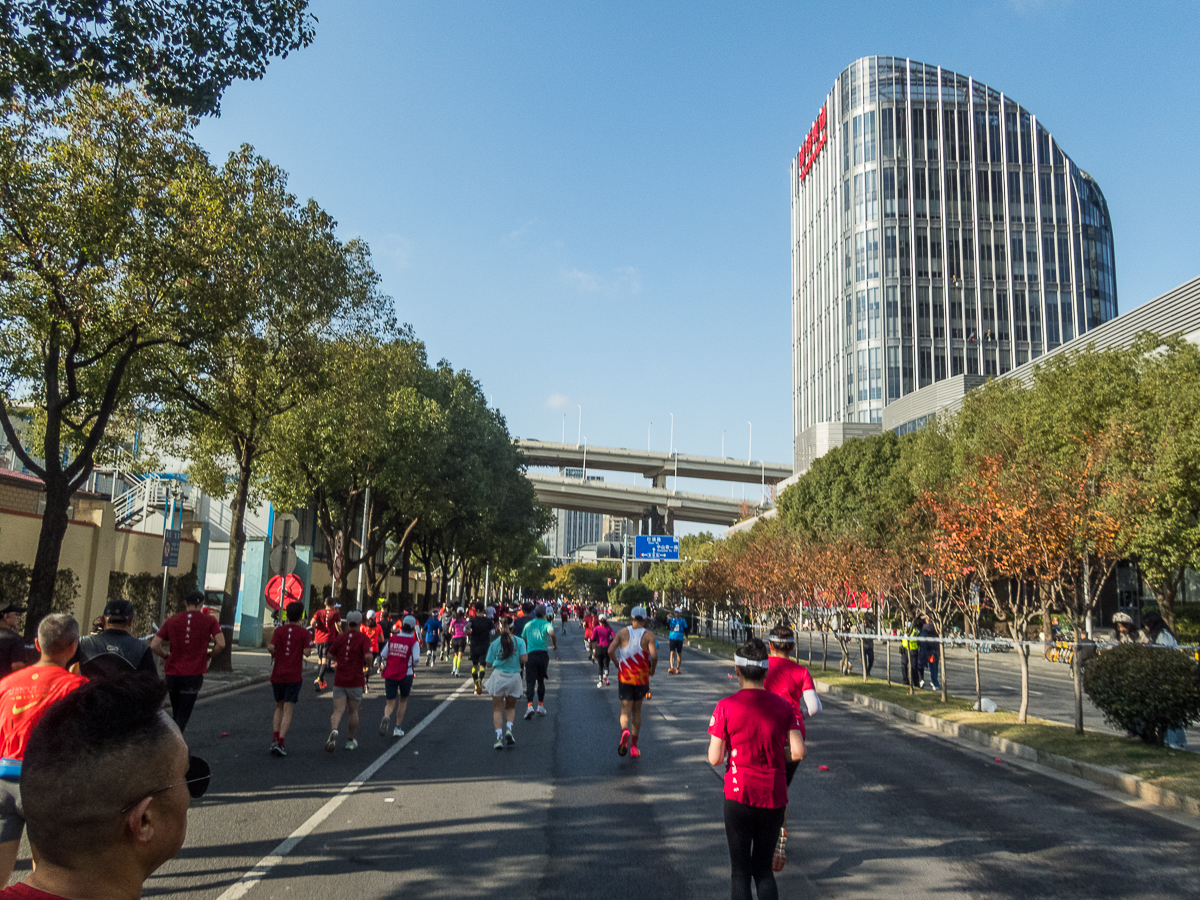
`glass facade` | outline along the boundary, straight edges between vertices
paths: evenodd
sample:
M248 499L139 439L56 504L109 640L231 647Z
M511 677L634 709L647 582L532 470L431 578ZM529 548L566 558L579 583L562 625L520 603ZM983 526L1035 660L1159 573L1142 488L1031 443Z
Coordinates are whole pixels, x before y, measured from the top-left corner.
M880 422L885 404L953 375L1000 375L1118 315L1111 221L1104 196L1095 181L1064 154L1045 125L1013 100L967 76L902 58L868 57L855 61L837 79L792 165L793 400L795 434L823 422Z

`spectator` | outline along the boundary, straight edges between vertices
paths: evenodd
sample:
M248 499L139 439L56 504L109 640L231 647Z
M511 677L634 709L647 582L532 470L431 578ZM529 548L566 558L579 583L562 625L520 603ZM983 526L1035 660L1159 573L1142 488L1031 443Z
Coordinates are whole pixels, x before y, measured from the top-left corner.
M920 686L925 687L924 671L925 665L929 666L929 679L932 689L940 690L940 677L939 667L940 645L936 639L938 637L935 626L930 620L925 619L920 631L921 639L919 648L921 680Z
M132 603L123 599L108 600L104 610L105 628L99 634L86 636L79 643L79 658L81 674L92 680L100 678L122 677L138 672L158 676L158 671L150 645L130 634L135 614Z
M1135 633L1133 619L1129 614L1122 612L1118 612L1113 615L1112 622L1114 629L1114 639L1119 643L1135 643L1139 641Z
M186 835L189 798L202 796L209 783L209 768L202 759L191 757L176 724L160 709L167 689L157 678L141 677L106 679L86 684L50 706L32 732L26 749L21 780L22 798L35 869L25 883L0 892L0 900L47 900L101 896L137 898L150 874L178 853Z
M215 653L221 651L225 645L225 639L217 619L201 610L206 596L202 591L192 591L185 597L185 610L167 619L150 644L151 651L165 660L164 673L174 719L181 732L186 729L207 671L210 642ZM169 646L169 651L162 648L165 640Z
M7 884L14 867L25 822L22 813L20 781L25 750L31 731L52 703L88 682L84 677L66 670L78 647L79 631L77 620L66 614L52 614L45 617L39 625L35 646L40 654L38 662L0 680L0 749L3 757L0 763L0 884Z
M1148 643L1164 647L1177 648L1178 642L1175 636L1162 617L1157 611L1149 611L1142 616L1142 628L1145 633ZM1166 733L1164 743L1172 749L1181 750L1186 749L1187 743L1186 732L1181 728L1169 728Z
M0 678L25 666L25 641L18 630L22 614L27 610L10 602L0 612Z

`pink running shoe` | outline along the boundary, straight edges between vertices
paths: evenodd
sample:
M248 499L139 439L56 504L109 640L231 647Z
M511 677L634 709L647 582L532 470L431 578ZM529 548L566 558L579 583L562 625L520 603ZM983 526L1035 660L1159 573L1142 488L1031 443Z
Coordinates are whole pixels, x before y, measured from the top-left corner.
M639 758L641 755L640 749L636 745L632 745L630 749L630 756L633 758Z
M625 756L629 751L632 740L632 736L630 730L623 730L618 747L618 756Z

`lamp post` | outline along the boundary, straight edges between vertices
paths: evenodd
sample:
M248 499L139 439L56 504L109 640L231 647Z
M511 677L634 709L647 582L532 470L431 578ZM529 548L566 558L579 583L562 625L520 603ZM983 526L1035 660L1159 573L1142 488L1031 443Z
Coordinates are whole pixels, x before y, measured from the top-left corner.
M586 483L586 464L587 442L586 437L582 437L583 454L582 481Z

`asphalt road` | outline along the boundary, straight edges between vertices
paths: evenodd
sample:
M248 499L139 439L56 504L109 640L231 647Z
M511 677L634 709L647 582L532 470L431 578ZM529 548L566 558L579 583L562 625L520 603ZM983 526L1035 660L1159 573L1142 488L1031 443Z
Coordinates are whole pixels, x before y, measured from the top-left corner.
M516 722L517 747L494 751L489 699L454 692L466 679L451 679L445 665L420 669L405 724L409 730L440 707L438 715L330 812L328 803L394 744L375 733L384 699L376 694L365 701L359 751L323 752L331 700L305 690L283 760L268 755L272 699L266 684L200 702L186 734L192 751L211 761L215 780L207 796L193 805L184 851L147 882L145 896L233 900L420 897L427 900L515 895L542 898L713 898L727 895L729 866L721 818L721 775L704 762L707 719L716 701L733 687L728 663L688 651L683 676L657 676L645 713L641 760L617 757L617 689L597 690L578 624L572 624L551 670L547 718ZM848 705L831 702L810 724L810 756L791 786L789 864L779 877L781 896L846 898L890 896L1178 898L1191 895L1200 879L1199 831L1054 778L1006 764ZM243 877L308 821L312 827L249 888ZM29 870L26 853L17 872Z

